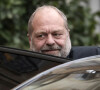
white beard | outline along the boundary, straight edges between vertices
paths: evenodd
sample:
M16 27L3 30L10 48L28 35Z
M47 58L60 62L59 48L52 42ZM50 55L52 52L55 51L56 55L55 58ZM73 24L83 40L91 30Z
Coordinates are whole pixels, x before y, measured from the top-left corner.
M70 52L71 48L71 42L69 36L67 39L64 47L62 47L61 51L57 54L52 54L55 56L64 57L64 58L68 56ZM32 37L31 40L30 50L37 52L42 53L40 49L40 51L37 51L33 43L32 42Z
M67 57L69 55L71 48L71 42L69 36L66 41L65 46L61 51L61 57Z

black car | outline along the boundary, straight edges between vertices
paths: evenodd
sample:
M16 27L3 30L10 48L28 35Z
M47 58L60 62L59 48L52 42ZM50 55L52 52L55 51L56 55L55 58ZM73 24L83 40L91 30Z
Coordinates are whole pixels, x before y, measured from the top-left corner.
M72 61L68 58L62 58L54 56L42 54L41 53L33 52L25 50L16 49L14 48L0 47L0 90L10 90L8 89L17 90L99 90L100 88L100 55L97 55L80 59L79 59ZM46 70L48 71L45 71Z

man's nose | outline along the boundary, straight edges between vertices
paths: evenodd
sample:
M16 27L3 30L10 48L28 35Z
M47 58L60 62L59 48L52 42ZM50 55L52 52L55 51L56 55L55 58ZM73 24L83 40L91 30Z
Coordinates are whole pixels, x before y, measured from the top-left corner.
M48 35L46 42L46 44L50 46L55 44L54 37L53 39L52 35Z

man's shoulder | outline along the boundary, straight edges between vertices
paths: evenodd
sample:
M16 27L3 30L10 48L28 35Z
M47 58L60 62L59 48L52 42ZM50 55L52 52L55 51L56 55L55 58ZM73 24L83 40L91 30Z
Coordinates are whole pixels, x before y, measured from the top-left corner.
M100 47L94 46L73 46L69 55L69 58L73 59L77 59L87 57L96 55L100 55Z

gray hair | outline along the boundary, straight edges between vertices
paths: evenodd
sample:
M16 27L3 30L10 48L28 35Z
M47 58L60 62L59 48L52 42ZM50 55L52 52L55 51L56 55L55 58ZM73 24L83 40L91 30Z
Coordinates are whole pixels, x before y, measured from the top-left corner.
M32 34L33 31L32 26L32 22L35 15L37 11L38 11L45 8L51 8L58 12L62 17L64 21L65 27L67 30L68 31L70 31L68 27L67 18L62 11L61 11L55 7L53 6L47 5L43 5L45 6L38 7L35 11L31 16L28 22L28 36Z

